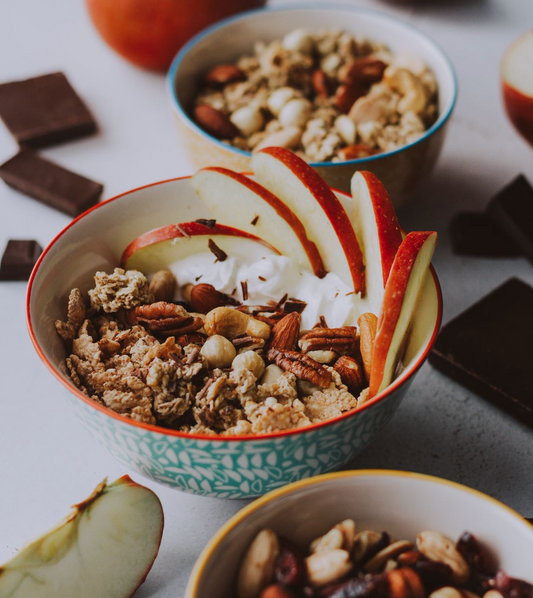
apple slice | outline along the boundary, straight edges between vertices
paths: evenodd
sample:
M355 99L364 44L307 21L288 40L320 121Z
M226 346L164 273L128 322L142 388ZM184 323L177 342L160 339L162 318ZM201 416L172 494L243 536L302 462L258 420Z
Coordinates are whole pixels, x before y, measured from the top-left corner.
M209 251L209 241L211 240L227 254L248 259L252 256L257 259L267 255L280 253L277 249L259 237L232 227L219 224L209 226L197 221L173 224L149 231L132 241L124 251L121 258L121 266L126 269L135 269L147 274L166 268L171 264L191 255Z
M505 53L501 65L501 72L503 96L507 112L516 129L533 145L533 29L516 40Z
M13 558L0 568L0 596L14 598L57 598L62 597L91 598L126 598L131 596L144 581L157 555L161 540L164 520L162 506L157 496L149 489L133 482L127 475L107 486L105 479L85 501L74 506L74 511L50 531L26 546Z
M191 182L197 194L208 208L212 217L223 220L230 213L232 223L241 230L258 235L265 240L277 246L283 255L290 256L303 268L310 270L318 277L323 277L326 272L322 258L315 243L308 239L304 226L295 214L277 197L264 187L244 175L219 167L209 167L201 170L191 178Z
M316 243L327 270L335 273L356 292L365 293L365 283L363 257L354 229L341 203L327 184L309 165L291 151L281 147L268 147L254 154L251 161L253 169L260 182L283 201L301 220L305 228L307 236Z
M405 238L399 248L391 268L385 289L382 307L378 322L372 357L372 366L369 387L369 397L373 397L389 385L393 379L398 362L423 284L427 275L436 244L437 232L411 232Z
M365 266L367 310L373 313L379 313L383 300L385 286L396 254L402 242L402 234L394 208L383 185L374 174L366 171L355 172L351 182L351 187L353 202L352 222L363 253Z

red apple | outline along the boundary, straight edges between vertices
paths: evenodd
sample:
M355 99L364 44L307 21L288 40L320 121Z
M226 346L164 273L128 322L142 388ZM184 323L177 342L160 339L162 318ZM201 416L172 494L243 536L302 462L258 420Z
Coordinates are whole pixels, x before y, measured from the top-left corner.
M529 143L533 145L533 29L514 42L504 55L501 66L502 89L505 106L510 119L518 131Z
M158 497L149 489L134 482L127 475L108 485L104 480L87 499L74 506L74 511L50 531L24 547L8 562L0 567L0 596L15 598L57 598L61 597L98 598L109 596L116 598L130 598L144 581L157 555L161 541L164 522L163 511Z
M352 177L351 186L353 201L352 221L364 258L366 283L366 299L367 305L364 310L378 314L382 304L385 286L396 254L402 242L402 234L394 208L383 185L374 174L366 171L359 171Z
M146 232L129 244L124 251L121 258L121 265L126 269L135 269L147 274L166 268L171 264L191 255L209 251L209 240L214 241L217 246L230 255L246 258L253 256L257 258L273 253L281 253L270 244L256 236L229 226L218 224L208 226L196 221L184 223L172 224Z
M230 212L232 223L239 229L257 235L277 247L283 255L291 256L303 268L310 270L318 277L323 277L326 273L322 259L315 243L309 240L302 222L280 199L258 183L243 175L224 168L210 167L201 170L192 177L192 186L209 210L211 216L217 219L223 219Z
M385 289L382 307L378 322L372 357L372 364L369 387L369 397L373 397L387 387L393 380L400 355L404 347L407 333L416 307L420 292L425 280L435 248L437 237L437 232L411 232L405 238L399 248L391 268Z
M266 0L86 0L89 13L96 28L104 40L123 57L138 66L149 69L166 70L177 52L188 39L210 24L240 11L264 6Z
M328 271L335 272L347 285L352 286L355 292L365 293L365 282L363 256L353 227L342 205L334 193L322 178L305 162L294 153L282 147L267 147L252 156L252 167L260 183L282 200L303 223L308 238L316 244Z

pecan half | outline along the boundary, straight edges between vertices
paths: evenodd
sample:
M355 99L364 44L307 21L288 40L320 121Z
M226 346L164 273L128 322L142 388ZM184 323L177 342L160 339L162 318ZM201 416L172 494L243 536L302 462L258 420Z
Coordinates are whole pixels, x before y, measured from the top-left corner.
M276 323L272 330L270 346L277 349L294 350L297 345L300 330L301 316L296 311L288 314Z
M354 352L357 347L358 339L357 329L353 326L345 326L337 328L315 328L310 331L301 337L299 344L303 352L307 352L317 350L333 350L340 354L350 354Z
M329 387L332 381L332 376L330 371L320 364L306 355L295 351L287 350L280 350L275 348L271 348L268 353L268 359L273 362L285 371L293 373L297 378L308 381L323 388Z
M125 313L125 319L129 325L141 324L151 332L166 336L177 334L185 334L189 332L195 331L202 327L203 323L202 318L190 315L182 306L161 301L151 304L138 306Z

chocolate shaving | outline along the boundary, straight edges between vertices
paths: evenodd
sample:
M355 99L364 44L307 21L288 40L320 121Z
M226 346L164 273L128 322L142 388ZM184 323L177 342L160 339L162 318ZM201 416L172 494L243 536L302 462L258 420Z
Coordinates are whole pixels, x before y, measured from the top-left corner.
M228 256L212 239L208 239L208 247L211 252L215 255L218 261L222 262L226 260Z
M259 215L256 215L252 221L251 220L251 225L255 226L257 223L259 219Z
M195 282L198 282L203 276L204 275L200 275L196 277L195 278Z
M326 321L325 317L322 314L319 318L319 321L315 324L313 328L329 328Z
M248 300L248 285L246 280L240 282L242 293L243 302Z
M266 282L267 280L267 279L261 276L258 276L258 279L261 281Z
M307 306L307 302L294 298L288 298L284 305L284 311L287 313L296 312L301 314Z
M344 295L347 296L348 296L356 294L355 291L351 291L353 292L349 292Z
M178 224L175 224L176 227L181 233L185 238L189 239L191 238L189 234Z
M210 229L214 228L216 225L216 220L214 219L205 219L201 218L194 221Z
M288 294L286 292L281 299L278 302L275 307L276 307L276 310L281 309L282 309L283 304L284 305L288 298Z

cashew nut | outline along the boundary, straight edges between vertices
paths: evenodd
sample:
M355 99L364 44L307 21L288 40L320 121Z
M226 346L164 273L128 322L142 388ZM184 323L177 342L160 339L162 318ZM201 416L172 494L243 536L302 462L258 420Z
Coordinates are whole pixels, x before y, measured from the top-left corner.
M397 91L403 96L398 102L397 109L400 114L410 111L414 112L418 114L425 108L427 99L424 88L419 78L409 71L405 69L396 67L388 67L385 71L383 79L391 88Z
M350 555L347 551L339 549L334 549L323 552L314 553L305 559L308 577L312 584L316 586L322 586L337 581L346 575L352 568L352 563L350 559Z
M205 317L204 327L209 337L216 334L231 340L240 335L244 334L265 339L269 338L271 330L269 325L248 315L235 309L227 307L217 307L209 312Z
M455 543L444 535L438 532L432 531L424 531L417 535L416 545L420 553L430 560L443 563L449 566L452 570L454 581L460 585L464 583L468 580L470 573L469 565L455 547Z

